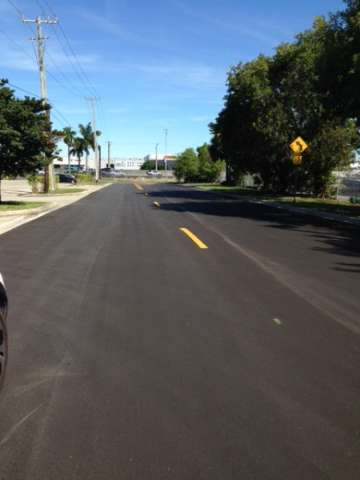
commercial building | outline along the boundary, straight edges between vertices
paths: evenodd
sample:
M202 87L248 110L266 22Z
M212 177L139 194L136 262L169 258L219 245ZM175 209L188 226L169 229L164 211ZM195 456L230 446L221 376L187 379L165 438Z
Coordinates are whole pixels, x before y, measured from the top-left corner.
M176 155L172 155L168 154L170 155L158 155L157 159L158 161L158 167L160 168L164 168L168 170L173 170L175 167L177 157ZM144 161L156 161L156 155L152 154L150 154L144 157Z

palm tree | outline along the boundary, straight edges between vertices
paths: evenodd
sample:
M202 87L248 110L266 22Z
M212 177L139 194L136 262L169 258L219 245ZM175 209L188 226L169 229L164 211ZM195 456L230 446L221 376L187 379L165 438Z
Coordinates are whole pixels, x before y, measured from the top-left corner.
M67 145L68 151L68 172L70 175L71 171L71 151L73 147L76 133L71 127L65 127L62 132L63 140L66 145Z
M81 137L75 137L73 143L71 150L70 149L70 154L76 156L78 160L78 169L80 173L81 159L82 157L86 151L87 146L83 138Z
M86 148L84 148L84 152L86 156L86 170L88 170L88 166L89 146L94 152L95 150L95 143L93 130L90 121L87 125L79 124L79 130L82 137L86 146ZM100 131L96 131L96 136L100 136L101 132Z

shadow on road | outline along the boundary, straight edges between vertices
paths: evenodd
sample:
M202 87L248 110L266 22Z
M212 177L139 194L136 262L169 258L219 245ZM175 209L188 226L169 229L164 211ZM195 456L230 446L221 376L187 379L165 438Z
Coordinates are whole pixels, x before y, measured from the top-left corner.
M150 196L161 203L162 210L177 212L188 212L224 218L229 217L246 219L261 223L266 227L276 229L288 231L297 231L311 237L321 245L312 249L316 251L322 251L355 258L360 257L360 228L355 226L342 224L319 218L298 214L261 204L250 203L245 200L234 200L208 192L204 192L193 190L184 190L166 189L166 190L151 192ZM360 273L360 263L339 263L336 269L352 273Z

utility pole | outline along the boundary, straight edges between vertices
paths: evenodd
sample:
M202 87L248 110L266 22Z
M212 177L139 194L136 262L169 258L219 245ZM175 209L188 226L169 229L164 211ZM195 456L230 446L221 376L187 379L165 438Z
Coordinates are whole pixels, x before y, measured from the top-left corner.
M94 144L95 166L95 179L96 183L98 183L100 175L99 160L99 155L97 143L96 124L96 107L95 109L96 98L94 97L88 97L87 99L89 102L91 106L92 113L92 117L93 139Z
M168 129L165 129L164 132L165 137L164 140L164 146L165 150L164 157L164 167L166 171L167 169L167 158L166 160L167 153L167 149L168 133Z
M155 170L158 171L158 148L159 144L157 143L155 146Z
M50 25L54 25L58 24L58 18L51 19L50 17L44 18L38 16L34 19L27 19L23 18L22 20L24 24L36 24L36 37L31 39L32 41L36 41L37 45L37 58L39 70L40 84L40 92L42 101L44 105L48 104L48 98L45 63L45 41L47 38L43 36L42 27L43 24ZM49 190L51 191L55 190L55 181L53 165L52 161L45 168L44 188L45 192ZM49 109L48 114L50 121L50 111Z
M108 143L108 168L110 168L111 164L111 141L106 142Z

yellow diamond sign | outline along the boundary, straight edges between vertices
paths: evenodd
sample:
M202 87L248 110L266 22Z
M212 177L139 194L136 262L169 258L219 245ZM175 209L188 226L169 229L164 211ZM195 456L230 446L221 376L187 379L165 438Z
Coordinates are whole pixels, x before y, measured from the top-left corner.
M293 141L290 146L291 150L297 155L299 155L305 151L308 147L308 146L304 140L300 137L299 137Z

